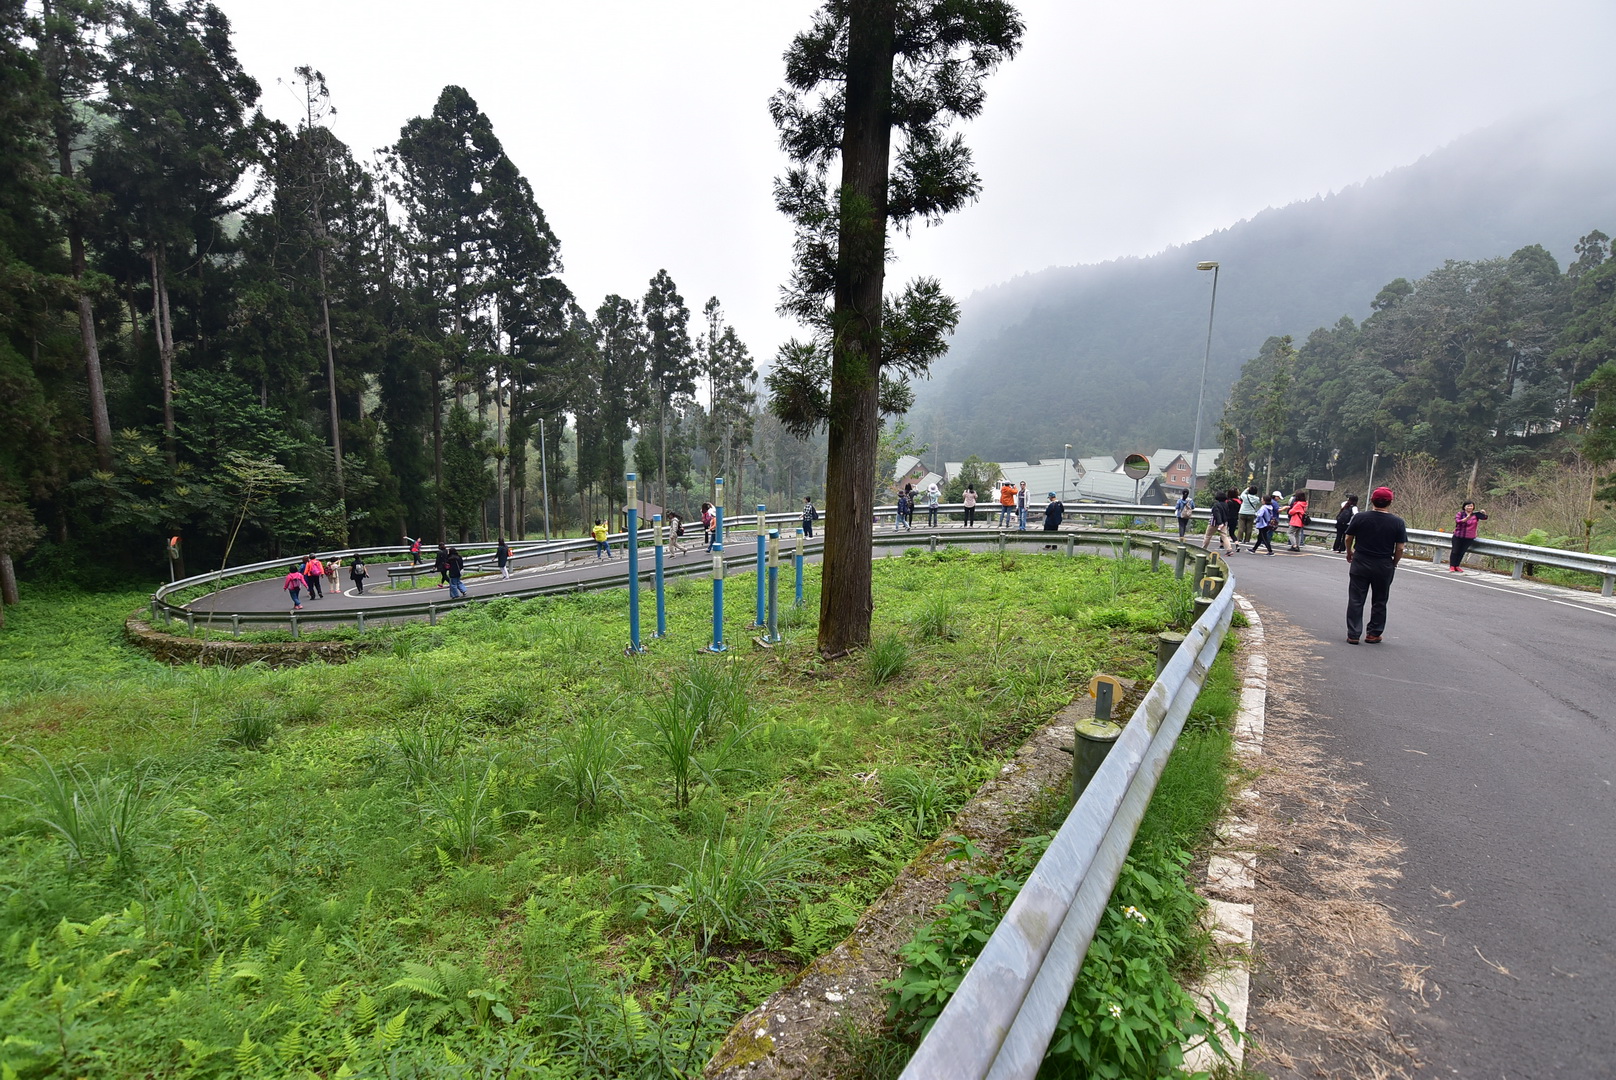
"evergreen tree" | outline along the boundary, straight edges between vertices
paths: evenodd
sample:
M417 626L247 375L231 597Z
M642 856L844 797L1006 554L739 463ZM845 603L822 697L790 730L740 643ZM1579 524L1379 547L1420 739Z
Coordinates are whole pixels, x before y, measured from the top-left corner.
M895 304L883 297L888 226L938 220L977 196L979 181L962 138L948 133L950 122L975 116L984 104L983 78L1018 49L1022 25L1015 8L1003 0L829 0L787 52L787 86L771 99L771 112L794 166L776 186L776 205L796 222L795 266L782 308L815 331L815 343L784 348L770 382L772 411L800 434L828 424L827 519L819 642L821 653L837 656L868 641L872 607L869 521L872 513L876 444L882 411L902 411L912 399L903 379L924 373L944 348L943 339L957 321L957 310L934 281L916 281ZM826 173L839 159L842 179L833 193Z
M642 308L646 329L646 361L656 418L655 423L659 454L658 465L655 472L659 479L658 503L665 506L667 499L667 438L670 409L678 411L681 400L695 391L695 371L694 352L688 331L689 311L667 271L662 268L651 280L642 302Z

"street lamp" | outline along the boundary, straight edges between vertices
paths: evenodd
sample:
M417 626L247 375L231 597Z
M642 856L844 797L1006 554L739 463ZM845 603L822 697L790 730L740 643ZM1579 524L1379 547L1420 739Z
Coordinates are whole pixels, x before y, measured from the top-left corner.
M1072 444L1064 444L1063 465L1063 470L1060 500L1064 503L1065 498L1067 491L1066 485L1067 465Z
M1372 493L1374 485L1374 475L1379 456L1378 449L1372 453L1368 479L1368 485Z
M1202 261L1197 263L1197 271L1213 271L1213 281L1206 347L1202 370L1194 428L1194 440L1192 448L1191 474L1189 478L1189 496L1192 503L1195 497L1198 474L1198 457L1201 425L1207 370L1209 361L1219 264L1215 261Z

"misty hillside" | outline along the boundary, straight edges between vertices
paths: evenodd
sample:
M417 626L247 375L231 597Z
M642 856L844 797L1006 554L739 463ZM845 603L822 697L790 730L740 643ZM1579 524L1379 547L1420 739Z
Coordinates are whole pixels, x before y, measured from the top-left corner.
M1469 135L1407 166L1331 195L1268 210L1227 229L1150 257L1050 269L971 295L949 354L920 386L910 422L919 435L957 459L971 453L1003 461L1057 456L1067 441L1080 453L1110 452L1135 445L1189 445L1205 340L1211 274L1194 270L1200 259L1221 262L1202 441L1211 445L1227 391L1268 335L1291 333L1299 338L1346 315L1363 319L1376 292L1396 277L1416 278L1447 261L1492 258L1534 243L1547 247L1565 267L1576 239L1596 228L1616 232L1616 118L1591 104L1579 111L1494 127Z

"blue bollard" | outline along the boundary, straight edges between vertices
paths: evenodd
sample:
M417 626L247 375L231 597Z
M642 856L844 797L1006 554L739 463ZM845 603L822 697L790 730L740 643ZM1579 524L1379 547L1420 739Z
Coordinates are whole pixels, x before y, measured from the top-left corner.
M804 604L803 587L804 553L804 532L799 528L796 535L794 562L795 574L795 606L800 607Z
M637 494L636 474L627 473L627 535L629 583L630 643L627 653L633 655L643 652L640 641L638 551L636 494Z
M766 642L772 645L780 642L781 638L778 631L778 586L779 536L777 531L771 531L768 542L768 597Z
M666 625L664 583L664 546L662 514L653 514L654 561L654 573L657 629L654 636L659 639L666 636Z
M724 652L727 648L723 641L723 598L724 570L722 545L715 545L713 555L712 581L713 587L713 641L704 647L704 651L716 653Z
M762 628L765 624L765 555L767 527L766 518L767 508L765 504L757 504L757 530L756 557L757 579L755 620L753 624L754 628Z
M714 512L715 520L713 540L715 547L723 545L724 490L724 479L720 477L715 477L715 499Z

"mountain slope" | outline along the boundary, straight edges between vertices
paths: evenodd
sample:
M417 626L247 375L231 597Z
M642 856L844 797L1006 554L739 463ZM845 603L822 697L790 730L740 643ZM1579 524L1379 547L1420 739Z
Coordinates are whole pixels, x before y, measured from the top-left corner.
M1149 257L1045 270L975 294L965 302L961 328L931 381L920 385L912 418L923 438L946 442L950 456L1016 459L1056 455L1067 441L1080 452L1107 452L1135 444L1188 446L1206 336L1210 275L1193 269L1200 259L1221 263L1202 442L1213 443L1221 405L1241 366L1271 334L1302 336L1345 315L1362 319L1380 288L1397 277L1415 278L1451 259L1487 259L1541 243L1565 262L1577 238L1596 228L1616 233L1616 116L1592 103L1555 115L1500 125L1464 137L1408 166L1334 194L1269 210L1211 235Z

